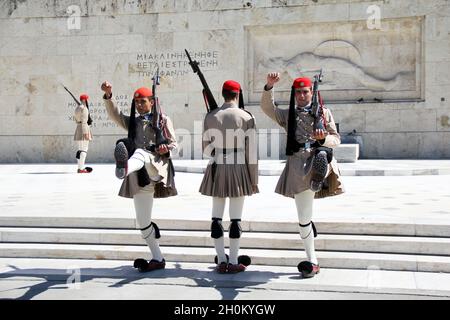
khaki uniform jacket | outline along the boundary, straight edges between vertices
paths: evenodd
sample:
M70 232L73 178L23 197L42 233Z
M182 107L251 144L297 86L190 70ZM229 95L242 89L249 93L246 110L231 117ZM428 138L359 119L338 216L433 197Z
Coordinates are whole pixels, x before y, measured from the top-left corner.
M87 124L88 120L89 112L87 108L83 103L75 108L74 115L74 119L77 125L75 130L74 139L75 141L92 140L92 134L90 128L91 127ZM89 139L85 139L83 135L85 134L88 133L89 135Z
M291 156L287 156L287 162L276 187L275 192L285 196L293 198L295 194L308 190L310 185L311 173L305 175L304 170L304 166L312 151L311 149L301 149ZM276 107L274 103L273 89L263 92L261 100L261 107L263 112L287 131L288 129L288 118L289 110ZM332 161L329 165L327 180L328 188L317 192L315 198L321 198L340 194L344 192L339 170L336 159L333 157ZM313 131L314 117L305 111L301 111L296 109L297 121L296 140L300 143L312 142L316 141L310 137ZM337 131L335 123L331 113L329 109L324 109L325 118L327 122L326 129L328 134L323 145L325 147L334 148L340 144L340 137Z
M200 187L199 192L204 195L216 197L238 197L250 195L254 193L252 186L256 186L257 193L258 171L257 146L255 120L253 116L241 109L235 103L225 103L223 106L207 114L204 121L203 136L203 152L206 157L212 157L207 167Z
M173 196L177 194L175 186L173 166L170 157L162 156L157 153L150 152L146 148L155 143L155 133L149 121L143 120L138 116L136 119L136 133L135 142L136 148L140 148L145 150L150 154L151 163L145 165L150 177L154 176L155 172L159 175L160 180L156 182L151 182L155 184L155 192L154 197L159 198ZM105 106L109 117L113 121L121 128L128 130L129 121L130 117L122 113L117 106L116 100L113 98L109 99L104 99ZM142 189L138 183L138 179L137 172L133 172L125 178L120 189L119 196L131 198ZM163 115L164 135L168 140L167 146L171 152L178 147L172 122L168 116Z

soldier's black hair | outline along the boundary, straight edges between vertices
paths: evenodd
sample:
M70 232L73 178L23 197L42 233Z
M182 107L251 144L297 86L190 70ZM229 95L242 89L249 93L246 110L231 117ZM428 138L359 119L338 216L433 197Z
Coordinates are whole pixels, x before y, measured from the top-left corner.
M224 97L225 101L227 101L232 100L236 98L238 94L237 92L233 92L229 90L223 89L222 92L222 96Z
M229 90L223 89L222 91L222 95L226 101L232 100L236 98L238 94L239 93L235 92ZM244 109L244 103L243 98L242 89L240 89L239 94L239 107L240 109Z

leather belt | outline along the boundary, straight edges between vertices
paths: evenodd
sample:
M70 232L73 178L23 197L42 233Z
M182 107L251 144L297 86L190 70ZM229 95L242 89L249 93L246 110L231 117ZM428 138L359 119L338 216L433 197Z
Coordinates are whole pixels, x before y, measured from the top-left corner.
M240 151L244 151L244 149L232 148L234 149L218 149L218 153L226 154L229 153L233 152L236 153Z
M306 149L311 148L312 144L309 142L305 142L307 143L299 143L300 148L302 148Z

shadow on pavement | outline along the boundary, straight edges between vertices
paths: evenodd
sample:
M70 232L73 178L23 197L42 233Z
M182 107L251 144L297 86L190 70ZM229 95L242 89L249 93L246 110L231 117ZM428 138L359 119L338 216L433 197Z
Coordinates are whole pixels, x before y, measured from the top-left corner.
M110 285L111 288L116 288L139 281L143 279L173 279L180 278L191 279L195 282L191 285L184 282L176 283L177 282L161 283L163 284L185 286L214 288L221 294L222 300L234 300L240 292L246 292L245 288L253 288L259 285L265 284L271 280L277 278L282 274L268 271L252 271L250 266L245 272L237 274L219 274L214 271L214 266L211 267L209 271L182 268L182 264L176 263L173 268L167 268L163 270L157 270L146 273L140 273L130 265L125 265L112 268L81 268L77 269L78 279L80 284L91 280L112 279L118 279L118 281ZM21 278L21 280L28 277L34 281L43 280L38 283L12 289L4 290L2 292L23 289L29 289L21 296L14 299L17 300L30 300L44 292L50 289L69 289L70 285L74 284L73 269L34 268L28 269L20 269L13 265L8 265L8 267L14 269L0 274L0 280L11 278ZM289 273L281 275L297 275L297 273ZM67 287L61 287L61 284L67 284Z
M19 174L34 174L38 175L53 174L74 174L77 172L26 172L22 173Z

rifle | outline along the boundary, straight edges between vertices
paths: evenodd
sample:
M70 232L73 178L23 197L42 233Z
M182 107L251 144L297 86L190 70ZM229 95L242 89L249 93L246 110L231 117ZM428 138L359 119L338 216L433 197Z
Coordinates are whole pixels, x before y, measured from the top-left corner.
M82 105L80 101L74 96L68 88L61 84L64 88L71 96L77 104L78 106ZM89 105L88 104L86 100L86 106L88 110L88 119L87 124L90 125L93 123L92 119L90 115Z
M323 120L322 122L323 114L323 108L320 100L319 91L319 83L322 82L323 75L322 74L322 69L320 69L320 73L319 74L314 76L313 93L311 107L311 113L315 119L314 124L314 130L320 129L325 130Z
M307 175L312 171L312 176L310 184L310 189L315 192L320 191L323 187L324 182L326 178L326 169L322 173L320 168L324 164L316 161L317 157L320 153L324 153L326 156L327 163L331 163L333 156L333 149L331 148L322 146L316 141L312 146L316 148L307 159L304 166L304 174ZM311 105L311 113L314 118L314 130L320 129L326 131L325 126L326 128L322 102L319 92L319 83L322 82L322 70L321 68L319 74L314 76L313 95Z
M152 127L155 132L155 144L151 145L149 148L150 151L155 152L158 147L163 144L167 144L167 140L164 136L162 131L163 131L161 124L162 112L159 104L159 100L156 94L156 90L158 85L160 85L159 67L158 67L155 74L152 78L153 83L152 86L152 91L154 104L152 110Z
M61 84L64 88L71 96L74 100L77 105L81 105L81 102L76 99L76 98L71 92L68 88Z
M193 61L190 56L187 50L185 49L186 54L189 60L189 64L190 64L194 73L197 73L203 86L203 90L202 91L205 102L206 108L208 113L214 110L219 107L218 106L204 77L199 67L199 65L197 61Z

